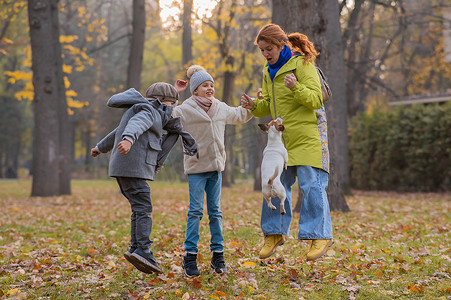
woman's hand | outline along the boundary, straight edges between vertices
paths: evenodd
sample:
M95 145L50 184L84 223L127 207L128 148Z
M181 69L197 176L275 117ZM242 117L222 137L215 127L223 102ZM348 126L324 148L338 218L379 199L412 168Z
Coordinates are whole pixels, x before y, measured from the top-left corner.
M262 90L262 88L258 88L257 93L257 98L259 99L263 99Z
M292 73L287 75L286 75L284 79L284 84L290 89L294 88L295 86L297 81L296 76Z
M252 98L245 94L243 94L241 98L241 106L246 109L252 109L254 105Z
M183 92L187 87L188 85L188 81L179 79L177 79L174 85L174 86L179 94Z

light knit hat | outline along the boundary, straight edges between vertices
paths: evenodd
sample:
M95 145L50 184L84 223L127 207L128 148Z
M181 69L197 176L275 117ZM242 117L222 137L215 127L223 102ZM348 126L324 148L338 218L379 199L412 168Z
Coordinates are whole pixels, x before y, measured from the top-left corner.
M193 65L188 68L187 73L187 77L189 78L190 86L190 91L192 95L195 90L196 90L199 85L206 81L211 81L214 83L213 77L202 67L198 65Z
M168 101L173 103L177 103L178 99L178 95L177 91L174 86L170 84L162 82L158 82L153 84L148 88L146 92L145 97L149 99L153 99L157 98L158 99L162 102L164 101Z

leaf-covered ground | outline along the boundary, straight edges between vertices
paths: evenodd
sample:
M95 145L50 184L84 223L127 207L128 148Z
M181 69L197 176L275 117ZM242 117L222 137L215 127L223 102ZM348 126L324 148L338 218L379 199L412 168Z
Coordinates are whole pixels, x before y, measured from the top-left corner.
M225 256L229 272L221 276L211 271L210 263L208 218L205 211L201 224L200 255L199 267L202 276L196 279L185 279L181 267L188 201L187 184L151 182L151 187L154 210L153 244L152 249L164 271L162 275L145 275L134 268L122 257L129 244L129 221L130 209L127 201L120 194L115 181L73 181L73 195L63 197L29 198L31 181L0 181L0 299L7 299L226 299L451 299L451 194L403 194L354 191L347 201L352 211L348 213L332 213L335 243L324 258L314 262L307 262L305 256L310 244L296 239L298 214L294 216L290 237L274 257L260 261L258 254L262 239L260 228L261 193L252 191L251 185L223 189L222 202L224 233L226 244Z

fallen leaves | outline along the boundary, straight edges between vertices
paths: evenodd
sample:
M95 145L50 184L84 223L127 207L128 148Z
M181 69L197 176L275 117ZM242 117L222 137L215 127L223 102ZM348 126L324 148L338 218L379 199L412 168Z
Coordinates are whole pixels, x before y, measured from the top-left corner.
M347 199L352 211L346 214L332 213L335 244L317 261L307 262L305 256L310 242L296 240L298 214L294 214L290 234L284 246L268 259L262 260L258 258L262 237L259 221L261 205L261 194L253 191L251 187L223 188L222 203L226 261L229 271L223 276L215 274L210 267L210 239L207 212L201 223L198 262L201 277L189 279L184 277L181 267L188 201L186 185L160 183L151 187L154 204L153 251L165 274L160 275L140 273L122 257L129 246L129 227L130 209L126 200L120 195L114 182L76 183L73 196L42 198L0 198L0 204L9 213L0 215L0 297L11 298L47 297L52 294L65 293L69 298L188 299L315 299L328 298L351 299L362 296L376 298L381 295L391 298L415 297L439 298L449 295L451 252L449 245L451 226L449 211L449 197L428 195L425 200L413 195L358 193Z
M353 300L359 292L361 288L359 285L353 285L351 286L347 286L343 288L343 289L349 293L348 298L349 300Z
M420 293L424 293L423 287L422 286L418 286L410 284L408 284L407 287L410 291L418 292Z

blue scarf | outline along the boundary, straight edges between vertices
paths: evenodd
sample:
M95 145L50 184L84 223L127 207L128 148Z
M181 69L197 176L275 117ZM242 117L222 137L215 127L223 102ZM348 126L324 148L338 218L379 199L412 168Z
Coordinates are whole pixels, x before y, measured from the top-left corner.
M271 79L272 80L273 80L276 74L281 67L292 57L292 53L290 48L286 45L285 46L280 53L280 55L278 61L274 64L269 64L268 62L268 67Z

